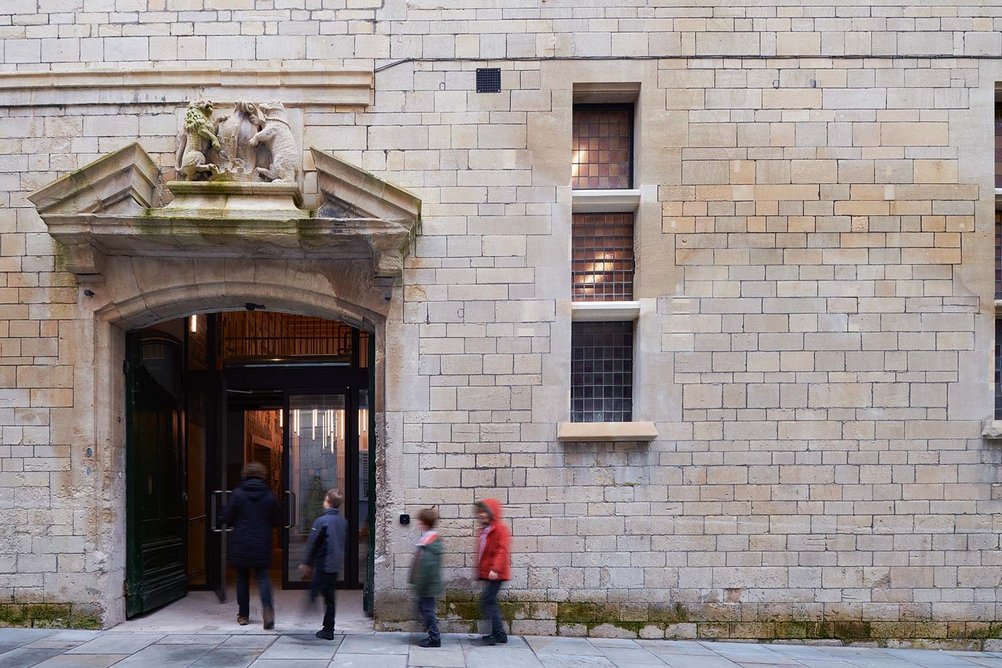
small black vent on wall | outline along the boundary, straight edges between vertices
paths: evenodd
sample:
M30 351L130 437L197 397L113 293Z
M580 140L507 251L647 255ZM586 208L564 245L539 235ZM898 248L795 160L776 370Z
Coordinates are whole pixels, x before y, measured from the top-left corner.
M476 84L478 93L498 93L501 89L501 72L500 68L477 68L476 73Z

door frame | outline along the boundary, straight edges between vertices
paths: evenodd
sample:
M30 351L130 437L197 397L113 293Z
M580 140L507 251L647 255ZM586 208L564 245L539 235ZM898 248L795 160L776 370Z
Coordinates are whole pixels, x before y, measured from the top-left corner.
M283 434L282 477L283 495L286 499L291 477L291 441L292 418L290 412L290 397L331 395L344 397L345 409L345 483L342 492L344 496L341 512L348 524L348 538L346 542L343 580L338 583L338 587L344 589L364 589L367 577L367 570L359 579L360 567L358 553L358 530L360 522L358 515L359 471L359 455L358 392L369 388L353 385L339 387L332 386L322 389L301 390L288 388L283 395ZM309 589L310 583L289 579L289 529L284 527L282 531L282 581L283 589ZM283 517L288 517L288 507ZM347 578L352 573L352 579Z

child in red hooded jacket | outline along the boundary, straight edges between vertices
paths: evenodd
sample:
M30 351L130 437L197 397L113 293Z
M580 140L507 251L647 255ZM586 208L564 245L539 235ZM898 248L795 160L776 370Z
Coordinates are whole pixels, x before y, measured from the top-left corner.
M478 562L477 571L478 578L484 581L480 602L481 611L491 624L491 633L482 637L485 644L492 646L498 643L506 643L507 639L497 599L502 584L510 578L510 552L511 534L505 523L501 521L501 504L495 499L485 499L476 503L476 517L481 525L477 533Z

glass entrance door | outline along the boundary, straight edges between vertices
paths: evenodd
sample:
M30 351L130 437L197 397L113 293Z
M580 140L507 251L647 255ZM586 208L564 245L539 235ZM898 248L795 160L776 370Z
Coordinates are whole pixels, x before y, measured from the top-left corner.
M301 581L298 566L306 561L306 545L313 522L324 512L323 503L327 490L335 488L341 491L346 501L338 511L350 519L349 501L353 496L345 478L351 449L349 437L354 431L354 421L348 425L350 415L346 394L320 394L316 395L288 395L286 403L284 465L284 489L287 513L283 542L283 586L290 588L306 588L310 583ZM339 581L345 582L346 569L343 564L339 571ZM349 529L349 538L346 550L355 545Z

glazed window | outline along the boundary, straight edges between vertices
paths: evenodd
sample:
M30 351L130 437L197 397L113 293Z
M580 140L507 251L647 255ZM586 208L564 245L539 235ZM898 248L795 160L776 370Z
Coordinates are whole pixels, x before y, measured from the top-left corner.
M632 418L633 321L628 321L614 322L574 322L572 326L571 386L571 422L629 422Z
M572 219L572 300L577 301L620 301L633 300L634 255L634 213L575 213Z
M633 155L633 124L634 108L632 104L578 104L573 107L572 158L572 188L577 189L632 189Z

